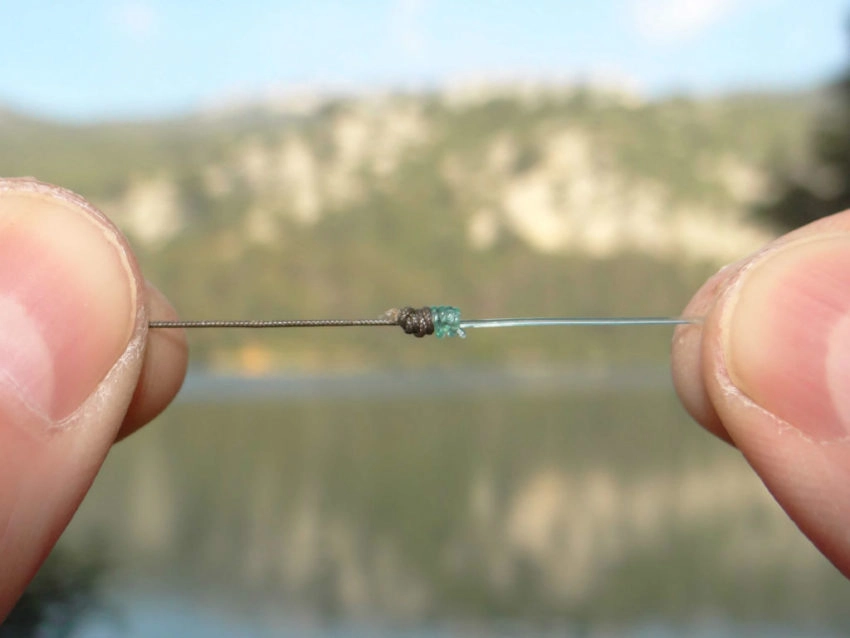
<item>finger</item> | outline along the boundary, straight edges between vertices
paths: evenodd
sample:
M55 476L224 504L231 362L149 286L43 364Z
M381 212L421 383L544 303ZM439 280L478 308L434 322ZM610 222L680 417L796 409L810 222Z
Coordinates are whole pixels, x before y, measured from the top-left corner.
M185 331L181 329L158 329L149 331L142 369L140 378L123 423L116 439L121 440L150 421L165 409L179 391L185 376L188 358L188 349L185 337ZM148 316L161 320L178 319L177 314L164 295L148 282L147 293Z
M0 180L0 333L0 620L5 617L69 520L92 481L118 431L137 383L142 364L147 325L142 278L124 239L104 216L74 194L30 180Z
M672 352L672 370L674 385L683 404L693 418L709 431L728 443L733 443L709 398L703 375L702 344L704 327L703 323L678 326L674 333ZM719 291L723 290L730 277L735 273L736 265L731 265L724 268L708 280L697 293L681 314L685 317L704 318L710 314L715 304Z
M700 323L680 326L675 330L672 346L672 373L675 388L684 406L693 418L715 435L728 442L734 444L719 417L708 395L705 376L703 372L702 351L704 325ZM708 317L725 291L740 273L763 254L795 241L810 237L815 237L836 232L850 232L850 211L823 218L780 237L753 255L724 267L704 284L688 304L681 315L688 317Z
M735 443L785 510L817 546L846 575L850 576L850 469L850 213L843 213L788 235L744 263L723 278L697 340L689 339L674 361L674 368L687 358L700 357L697 370L681 369L677 386L685 389L683 398L697 418L704 418L693 388L701 381L705 400L730 439Z

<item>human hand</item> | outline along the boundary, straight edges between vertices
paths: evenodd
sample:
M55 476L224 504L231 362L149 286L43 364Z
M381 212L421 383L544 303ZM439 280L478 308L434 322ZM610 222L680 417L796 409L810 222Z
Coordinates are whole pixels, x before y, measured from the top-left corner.
M0 422L0 623L5 618L75 512L113 442L131 433L158 414L177 393L186 371L187 347L181 330L147 332L148 315L169 319L176 316L164 297L144 281L126 241L104 216L71 192L26 179L0 179Z
M691 415L707 429L738 448L788 515L842 573L850 578L850 210L805 226L780 238L756 254L721 270L699 290L683 313L687 316L705 316L704 324L678 327L673 343L673 373L677 392Z

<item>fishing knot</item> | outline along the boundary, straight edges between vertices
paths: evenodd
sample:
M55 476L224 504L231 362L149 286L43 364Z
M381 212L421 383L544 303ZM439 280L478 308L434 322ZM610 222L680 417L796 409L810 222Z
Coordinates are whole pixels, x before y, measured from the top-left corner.
M438 338L451 337L456 337L465 338L465 333L461 325L461 314L459 308L452 306L430 306L431 319L434 325L434 332Z
M433 334L435 330L431 309L428 307L417 308L409 307L405 307L398 310L397 321L399 326L403 329L406 334L411 334L419 338Z

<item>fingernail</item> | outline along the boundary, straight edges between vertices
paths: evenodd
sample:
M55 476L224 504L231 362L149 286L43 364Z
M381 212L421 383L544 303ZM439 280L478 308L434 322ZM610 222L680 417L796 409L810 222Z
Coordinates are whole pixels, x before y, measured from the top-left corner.
M0 361L0 422L53 424L72 414L91 395L125 350L133 332L136 313L136 286L132 267L114 229L95 212L68 192L32 182L0 180Z
M731 382L755 403L812 439L827 442L850 436L850 236L837 234L792 242L762 255L741 274L739 280L731 287L723 307L724 353Z

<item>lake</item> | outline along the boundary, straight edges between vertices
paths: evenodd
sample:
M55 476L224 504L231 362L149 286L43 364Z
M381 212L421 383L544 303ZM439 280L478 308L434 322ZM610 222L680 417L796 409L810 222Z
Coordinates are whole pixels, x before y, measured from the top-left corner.
M360 637L529 636L839 636L850 632L850 586L784 515L736 451L697 428L678 405L665 364L437 369L251 379L192 374L178 402L151 426L116 447L59 546L59 552L100 561L99 609L80 624L74 636L151 635Z

